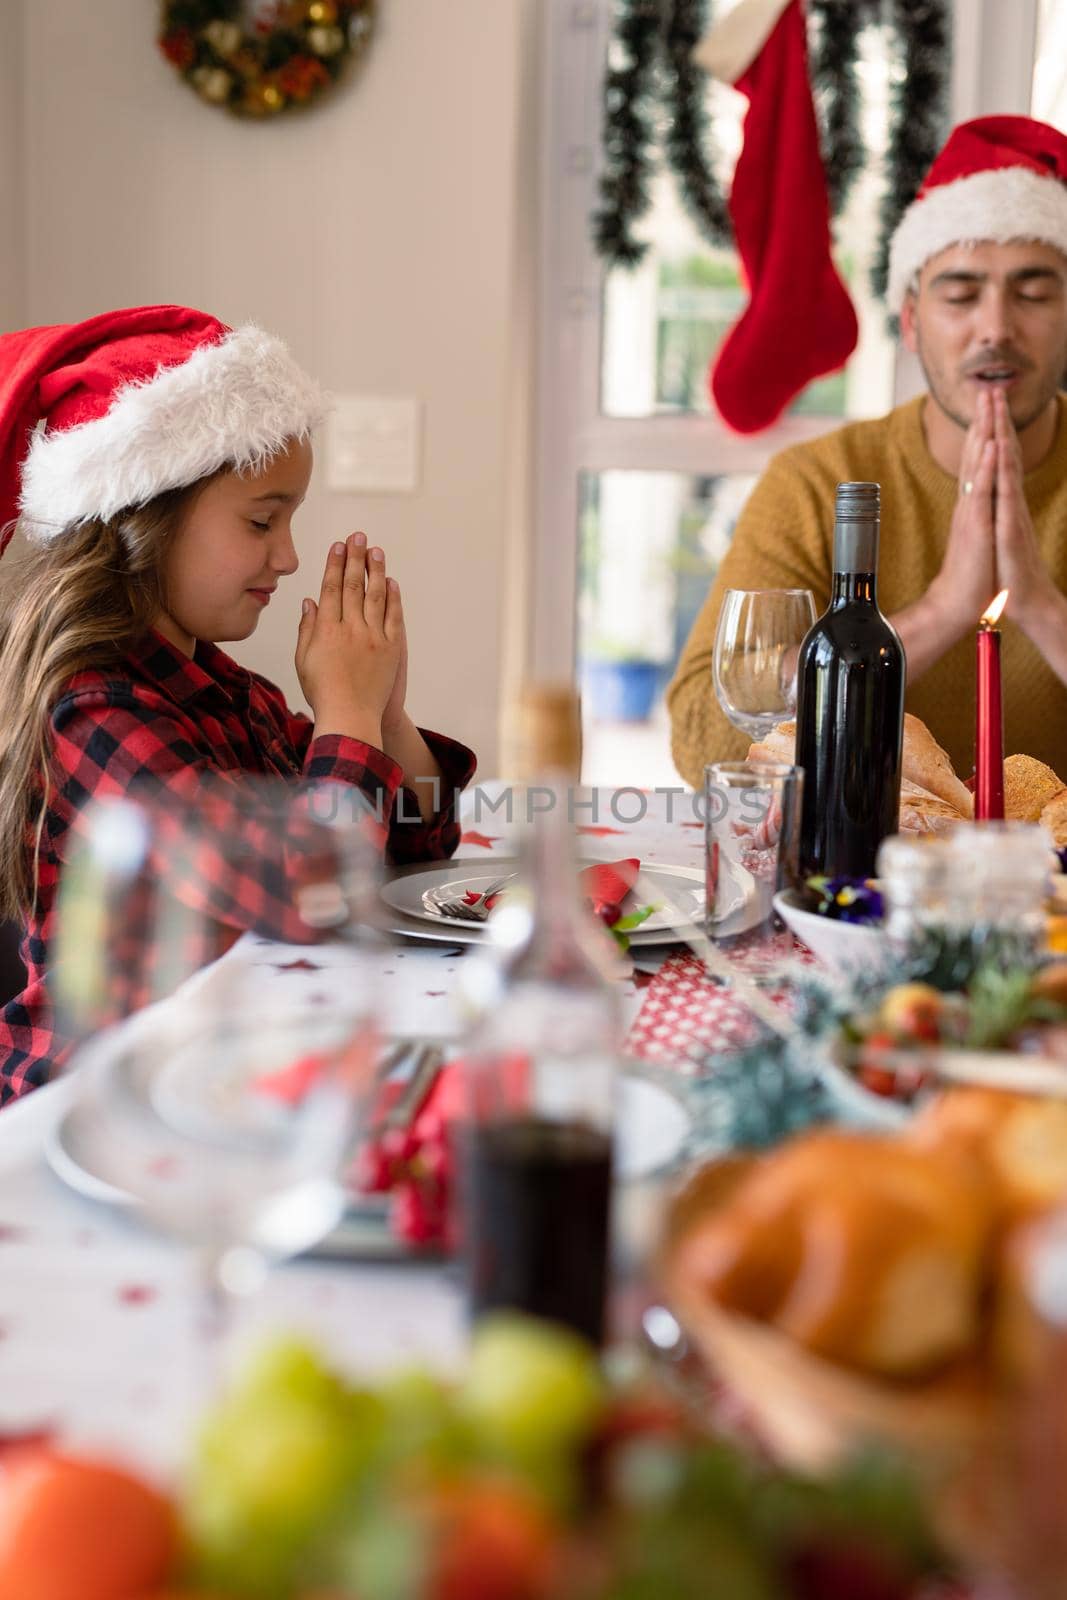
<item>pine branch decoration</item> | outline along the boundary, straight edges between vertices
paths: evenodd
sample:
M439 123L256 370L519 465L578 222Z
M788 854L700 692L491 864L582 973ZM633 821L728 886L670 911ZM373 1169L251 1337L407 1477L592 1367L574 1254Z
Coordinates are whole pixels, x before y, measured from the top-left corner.
M685 204L707 242L717 248L733 242L729 206L718 182L712 128L706 105L704 74L693 62L692 51L711 23L711 0L616 0L617 19L604 86L603 133L604 164L592 223L596 248L609 267L635 265L645 258L649 246L636 237L636 226L650 205L657 136L662 135L666 160L678 179ZM881 205L881 237L871 277L875 294L885 298L891 235L914 196L947 131L951 33L949 0L806 0L811 39L811 75L832 216L838 216L865 161L861 119L860 38L865 27L876 23L886 27L893 64L886 192Z
M731 245L734 236L726 200L719 186L715 171L715 155L711 139L711 121L705 105L706 75L693 61L693 52L710 23L708 0L670 0L670 13L664 37L669 86L666 157L679 180L685 204L701 232L712 246Z
M871 276L873 291L884 299L888 281L889 249L892 235L905 210L913 201L923 179L946 134L951 40L950 12L945 0L889 0L894 22L894 34L900 54L892 97L891 130L887 155L888 185L881 207L881 243Z
M809 0L809 15L815 25L810 60L811 79L823 153L831 215L836 217L846 205L852 184L864 165L865 155L860 128L859 36L869 19L866 7L855 0Z
M634 226L649 209L652 167L653 114L652 103L655 81L655 63L661 25L660 0L621 0L613 50L623 59L609 62L605 80L603 132L604 168L600 181L601 203L592 217L597 250L609 265L636 266L647 252L647 245L635 239Z

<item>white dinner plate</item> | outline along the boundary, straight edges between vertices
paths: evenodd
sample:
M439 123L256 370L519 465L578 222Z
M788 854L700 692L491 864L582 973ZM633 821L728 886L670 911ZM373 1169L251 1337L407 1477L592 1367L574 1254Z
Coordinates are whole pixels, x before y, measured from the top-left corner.
M400 913L404 921L390 921L390 931L452 943L480 942L487 936L487 922L447 917L433 907L433 895L457 898L470 891L481 892L519 869L514 859L464 871L462 863L448 862L395 878L381 888L382 899L391 911ZM634 946L674 942L678 939L676 907L681 911L687 924L698 926L702 923L705 902L704 877L702 869L652 864L641 868L641 880L646 887L637 891L638 903L646 903L658 890L667 903L628 937ZM734 898L721 912L724 917L742 906L745 891L738 884ZM600 864L590 861L582 865Z
M680 1156L690 1131L690 1116L679 1097L663 1086L629 1070L621 1074L616 1143L616 1173L620 1182L634 1182L655 1176ZM71 1190L96 1202L136 1212L140 1204L136 1196L110 1179L107 1141L100 1125L100 1112L93 1104L74 1102L60 1115L45 1137L45 1157L52 1170Z

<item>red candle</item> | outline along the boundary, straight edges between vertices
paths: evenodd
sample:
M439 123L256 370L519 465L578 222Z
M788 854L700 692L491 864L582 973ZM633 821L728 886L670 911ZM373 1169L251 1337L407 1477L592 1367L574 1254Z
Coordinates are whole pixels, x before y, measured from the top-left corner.
M1008 598L1008 590L998 593L980 620L977 633L977 683L975 820L1000 820L1004 819L1003 746L1000 634L997 624Z

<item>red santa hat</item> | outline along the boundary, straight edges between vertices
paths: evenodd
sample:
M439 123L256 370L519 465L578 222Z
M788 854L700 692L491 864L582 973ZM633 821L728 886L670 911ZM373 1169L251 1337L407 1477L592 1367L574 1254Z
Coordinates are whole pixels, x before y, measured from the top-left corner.
M978 118L955 127L932 165L916 197L897 226L891 242L887 298L890 310L899 313L912 278L928 260L951 246L989 242L1038 241L1053 246L1067 256L1067 137L1056 128L1028 117L1003 115Z
M43 544L83 522L143 505L164 491L187 486L223 467L256 471L294 438L306 438L326 410L324 393L297 365L282 342L252 324L233 329L202 312L177 306L152 306L111 311L77 324L33 328L0 336L0 554L20 516L29 539Z

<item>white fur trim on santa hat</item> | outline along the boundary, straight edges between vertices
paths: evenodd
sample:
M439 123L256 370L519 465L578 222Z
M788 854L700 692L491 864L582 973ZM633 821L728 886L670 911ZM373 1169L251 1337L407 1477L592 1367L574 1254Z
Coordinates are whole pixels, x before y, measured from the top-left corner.
M1037 241L1056 247L1067 257L1067 186L1053 175L1045 176L1019 165L977 172L936 187L910 205L894 233L891 245L887 298L890 311L899 313L912 278L932 257L952 246L992 242Z
M119 388L106 415L66 430L36 433L22 468L21 516L28 538L46 544L65 529L94 518L106 520L125 509L143 505L164 491L187 486L228 465L245 472L261 469L291 438L306 438L328 409L324 392L301 370L282 341L249 323L194 351L184 363L159 369L151 378Z

